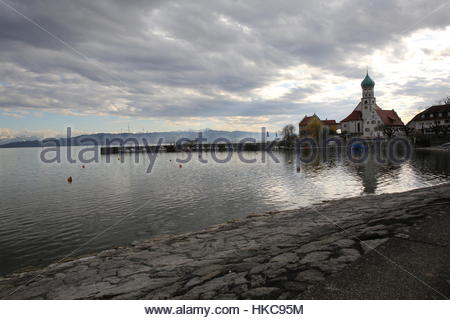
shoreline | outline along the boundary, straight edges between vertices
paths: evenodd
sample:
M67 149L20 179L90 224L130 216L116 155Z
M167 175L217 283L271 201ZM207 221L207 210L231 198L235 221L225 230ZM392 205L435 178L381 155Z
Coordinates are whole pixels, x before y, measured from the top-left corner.
M433 151L446 152L450 152L450 148L445 148L437 146L433 146L435 147L416 147L415 150L422 151Z
M337 274L381 244L397 237L409 237L410 227L425 216L435 215L438 207L446 208L449 201L450 187L449 183L436 186L389 194L360 196L352 198L326 201L320 204L293 210L256 214L210 227L202 231L158 237L136 242L129 246L114 248L31 271L11 274L0 279L0 297L7 299L295 299L332 276Z

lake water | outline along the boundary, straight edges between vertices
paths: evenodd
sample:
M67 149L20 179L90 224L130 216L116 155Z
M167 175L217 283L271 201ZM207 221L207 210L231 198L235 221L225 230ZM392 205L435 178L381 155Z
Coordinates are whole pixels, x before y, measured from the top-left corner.
M339 160L316 161L301 166L301 170L297 173L294 155L289 153L274 153L281 163L276 163L269 158L262 162L263 153L242 153L247 158L255 158L258 162L251 164L241 163L237 153L233 153L230 162L218 163L212 160L210 154L204 154L207 164L198 161L198 154L193 154L193 160L179 168L176 160L181 154L165 153L159 154L151 174L145 173L150 162L146 154L140 154L140 162L136 164L134 155L126 154L123 163L113 156L108 164L104 155L98 163L88 164L83 170L80 163L71 164L64 160L59 164L45 164L38 159L42 149L36 148L22 149L0 149L0 275L31 265L39 266L54 262L85 244L75 255L80 255L162 234L199 230L208 226L253 213L296 208L325 200L376 193L397 192L447 182L450 176L450 153L416 151L412 159L399 165L390 163L379 165L371 158L363 164L355 164L345 159ZM67 183L67 176L73 176L73 184ZM85 243L103 231L92 241Z

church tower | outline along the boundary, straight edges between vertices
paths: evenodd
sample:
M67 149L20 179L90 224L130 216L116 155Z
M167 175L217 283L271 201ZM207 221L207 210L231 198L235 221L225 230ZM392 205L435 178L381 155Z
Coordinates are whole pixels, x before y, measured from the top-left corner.
M373 136L377 122L378 117L376 114L376 99L374 95L374 89L375 83L370 77L367 72L365 77L361 83L362 92L361 105L361 109L363 125L363 132L362 132L364 136Z

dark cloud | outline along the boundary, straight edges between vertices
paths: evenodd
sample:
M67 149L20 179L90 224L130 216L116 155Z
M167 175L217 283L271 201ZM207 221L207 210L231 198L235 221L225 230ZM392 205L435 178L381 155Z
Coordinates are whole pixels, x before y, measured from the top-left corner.
M0 84L0 109L34 109L134 116L176 117L252 116L278 114L302 114L309 108L325 108L326 104L313 104L291 103L321 90L320 86L312 84L293 89L276 101L265 101L255 96L252 90L263 87L279 78L281 70L300 65L323 69L323 73L332 74L351 79L360 79L361 73L354 64L361 56L392 44L393 50L399 50L397 57L401 60L402 50L395 46L399 38L423 27L442 28L448 25L448 9L435 12L430 19L425 15L446 1L391 0L363 1L259 1L255 0L235 1L132 1L80 0L4 1L51 33L50 35L0 2L0 70L4 76ZM410 94L416 87L413 83L402 92ZM339 115L338 110L330 113Z

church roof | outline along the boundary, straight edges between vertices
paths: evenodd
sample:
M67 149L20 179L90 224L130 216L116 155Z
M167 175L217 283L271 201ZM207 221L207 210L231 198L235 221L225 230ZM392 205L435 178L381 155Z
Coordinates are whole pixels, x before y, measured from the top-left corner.
M354 110L351 114L341 121L342 122L355 121L362 120L362 115L361 111Z
M386 126L404 126L403 122L394 110L379 110L377 109L376 111L379 116L383 122Z
M366 76L361 83L361 87L364 89L370 89L374 87L375 85L375 83L370 77L367 72Z

